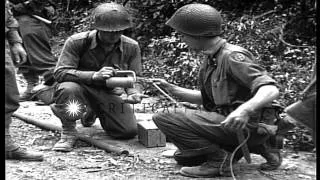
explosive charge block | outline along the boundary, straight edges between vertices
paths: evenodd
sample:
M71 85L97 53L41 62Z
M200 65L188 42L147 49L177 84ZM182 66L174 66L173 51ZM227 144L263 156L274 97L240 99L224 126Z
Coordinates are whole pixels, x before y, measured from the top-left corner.
M166 138L165 136L158 128L151 119L146 121L142 121L138 122L138 138L140 143L149 148L150 147L162 147L166 146Z

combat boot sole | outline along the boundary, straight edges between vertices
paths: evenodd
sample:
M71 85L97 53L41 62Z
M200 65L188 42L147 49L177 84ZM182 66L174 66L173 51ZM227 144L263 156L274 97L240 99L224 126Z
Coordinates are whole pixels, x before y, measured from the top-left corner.
M211 178L221 176L229 177L232 176L230 167L223 168L221 174L220 172L220 168L214 167L208 167L204 168L201 166L196 166L192 167L182 167L179 173L184 176L198 178ZM237 173L234 173L240 170L240 168L238 164L234 164L232 168L234 175Z
M21 148L17 148L19 149L13 151L9 151L5 152L5 155L6 159L11 160L16 160L33 161L43 161L44 159L42 154L41 153L28 151Z
M267 161L266 163L262 163L260 166L260 169L264 171L270 171L278 169L281 166L282 162L282 157L280 152L269 152L269 153L262 155Z

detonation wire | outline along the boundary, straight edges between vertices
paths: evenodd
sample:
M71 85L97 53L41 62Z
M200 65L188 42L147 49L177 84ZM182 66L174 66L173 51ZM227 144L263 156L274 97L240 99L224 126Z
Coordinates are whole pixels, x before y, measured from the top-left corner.
M242 146L246 144L251 135L249 130L250 129L246 127L244 130L247 131L247 136L235 149L231 154L230 159L229 165L232 178L234 179L232 180L236 180L233 170L233 166L232 164L234 157L236 153ZM226 156L225 156L223 161L219 168L219 171L220 175L223 175L223 166L226 162L228 155L227 153ZM214 125L212 126L221 127L221 125L219 124L216 125Z
M250 132L248 128L245 128L245 131L246 129L248 135L247 136L245 140L237 146L233 152L232 153L230 159L230 168L231 174L233 179L236 180L233 170L232 162L236 152L244 145L245 145L248 140L250 137Z

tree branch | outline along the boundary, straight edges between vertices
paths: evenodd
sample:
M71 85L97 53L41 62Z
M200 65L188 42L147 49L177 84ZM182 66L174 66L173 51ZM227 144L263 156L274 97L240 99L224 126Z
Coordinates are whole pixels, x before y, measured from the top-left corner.
M126 154L124 155L129 155L130 153L129 151L124 149L117 146L114 146L106 142L100 140L94 139L91 137L84 135L84 133L85 129L76 133L77 138L81 140L91 144L95 146L108 152L113 152L117 154L117 155ZM52 123L50 123L38 120L35 118L19 113L15 112L12 116L17 118L25 122L36 126L40 128L45 130L56 131L62 131L62 127L59 126Z
M267 15L275 12L275 10L271 10L269 11L268 11L264 13L253 17L252 19L255 20Z
M123 3L123 6L125 6L129 0L125 0Z
M66 10L68 13L69 10L70 0L67 1L67 6Z
M287 24L288 23L286 23L282 25L280 29L279 40L284 44L291 47L302 48L311 47L313 46L299 45L294 45L289 43L284 40L283 35L284 37L284 33L283 31L285 27Z

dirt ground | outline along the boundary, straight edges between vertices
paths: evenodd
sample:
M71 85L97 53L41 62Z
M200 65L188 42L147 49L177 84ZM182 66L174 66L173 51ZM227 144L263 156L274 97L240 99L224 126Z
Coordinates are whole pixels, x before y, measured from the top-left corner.
M42 152L46 159L42 162L28 162L12 160L6 160L5 165L6 179L11 180L46 180L75 179L86 180L103 179L101 180L118 179L193 179L181 176L178 172L180 168L173 159L163 156L163 152L173 151L177 148L172 144L167 142L165 147L151 148L147 148L140 144L137 137L131 140L123 141L112 140L104 134L98 121L92 127L88 128L94 137L104 139L111 144L120 146L130 152L130 156L124 155L119 155L112 153L108 153L87 143L81 141L77 141L74 151L67 153L51 151L51 147L59 140L60 133L51 131L43 130L33 125L24 122L14 117L11 128L11 133L15 141L23 147ZM259 165L264 162L264 159L257 155L252 154L252 164L247 164L244 159L240 159L240 172L235 176L239 180L266 180L270 179L277 180L311 180L316 179L316 168L315 153L303 152L294 152L287 149L283 149L283 162L281 167L277 170L270 172L257 170ZM17 112L49 123L60 124L59 120L54 116L48 106L42 106L38 105L34 102L23 102ZM19 91L23 91L23 80L18 75ZM214 179L224 180L233 179L229 177L218 177ZM137 113L138 119L147 118L141 113ZM151 102L153 99L145 99L145 101ZM81 127L80 121L76 126Z
M164 157L163 153L170 151L172 152L177 148L172 144L167 142L165 147L151 148L147 148L140 144L137 137L134 139L126 141L116 141L111 139L105 135L98 121L92 127L88 129L93 137L103 140L113 145L118 145L130 152L129 156L116 154L107 152L82 141L77 141L75 148L72 152L67 153L51 151L51 147L59 140L60 132L48 131L24 122L17 118L13 118L10 131L13 138L21 147L42 152L45 158L44 162L30 162L11 160L5 160L5 178L9 180L76 180L93 180L97 179L101 180L136 179L193 179L181 176L178 172L181 167L177 164L173 158ZM283 149L283 162L281 167L277 170L271 172L261 171L257 171L259 164L264 163L264 159L257 155L252 154L252 164L247 164L244 159L240 159L240 172L235 176L239 180L301 180L311 180L316 179L316 161L315 153L303 152L294 152L289 149ZM23 102L17 112L42 121L59 125L59 120L52 113L49 107L36 105L35 102ZM64 40L61 37L53 39L54 44L53 49L55 55L59 54ZM18 74L17 79L20 93L25 89L25 81ZM138 119L146 119L145 114L137 113ZM217 177L216 180L227 180L233 178L227 177ZM143 101L152 103L155 99L149 98ZM78 127L82 127L78 121ZM139 112L139 107L135 110Z

